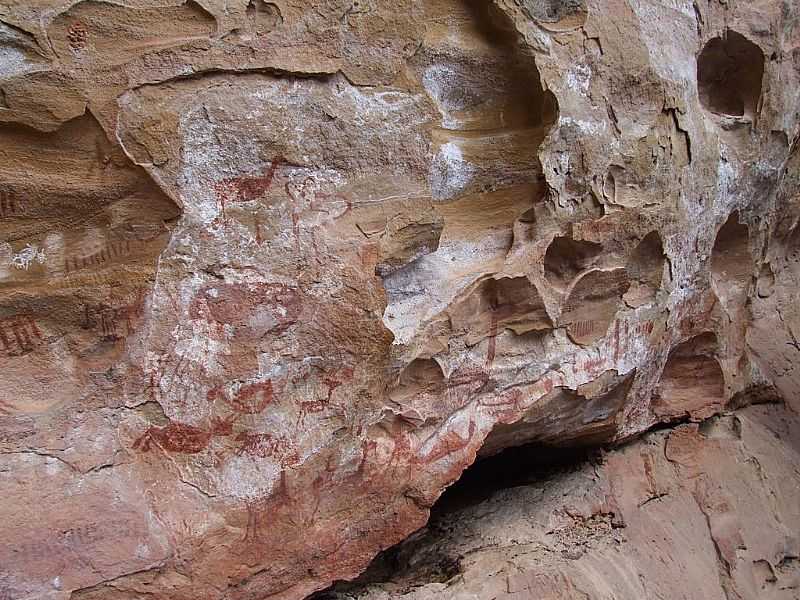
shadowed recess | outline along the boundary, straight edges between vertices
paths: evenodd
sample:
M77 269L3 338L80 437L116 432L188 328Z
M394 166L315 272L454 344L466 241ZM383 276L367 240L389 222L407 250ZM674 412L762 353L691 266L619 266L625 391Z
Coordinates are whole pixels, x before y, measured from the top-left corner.
M738 212L734 211L718 231L712 251L711 264L712 279L716 293L725 305L744 303L747 290L752 277L753 265L749 245L749 228L744 224L740 223Z
M433 583L446 583L461 574L460 557L441 552L437 540L454 534L447 524L461 510L481 503L506 489L545 483L551 478L579 469L589 460L596 460L595 451L587 447L556 448L537 444L529 444L510 448L493 456L477 461L462 474L458 481L447 489L431 509L431 515L427 525L400 543L385 550L375 557L366 571L353 581L338 581L325 590L310 595L306 600L353 600L367 591L370 585L384 585L393 590L393 597L412 592L418 586Z
M582 26L586 21L588 13L585 0L514 0L515 4L521 7L524 13L530 18L537 22L545 28L554 31L564 31Z
M714 113L728 116L753 118L757 112L761 91L764 68L764 55L760 48L739 33L728 29L724 36L711 39L704 47L697 60L697 73L699 94L702 105L708 110Z
M698 335L677 346L671 351L660 380L653 395L652 408L658 418L669 421L687 417L696 418L706 418L721 409L725 399L725 388L723 372L715 356L718 346L716 335L710 332Z
M489 456L510 447L533 443L557 447L583 447L610 442L617 430L616 418L627 397L634 375L620 376L614 371L607 371L598 378L573 390L562 388L556 388L539 400L514 423L498 423L490 433L479 453L480 456Z
M626 303L634 307L640 306L653 300L661 285L666 258L660 236L657 231L652 231L646 235L632 252L626 266L626 270L631 282L631 287L625 295Z
M562 290L568 287L580 273L589 268L599 256L602 250L602 246L596 243L574 239L564 236L556 236L548 247L545 256L544 263L545 275L549 283L555 287Z
M573 342L583 345L590 345L604 337L622 303L623 296L629 290L630 282L625 268L609 270L591 270L580 276L569 292L561 314L560 323L567 327L567 333Z
M538 292L525 276L512 278L486 279L481 282L460 302L454 305L450 312L450 321L455 334L466 334L467 345L474 345L482 339L495 336L506 328L518 335L537 330L550 329L552 325Z

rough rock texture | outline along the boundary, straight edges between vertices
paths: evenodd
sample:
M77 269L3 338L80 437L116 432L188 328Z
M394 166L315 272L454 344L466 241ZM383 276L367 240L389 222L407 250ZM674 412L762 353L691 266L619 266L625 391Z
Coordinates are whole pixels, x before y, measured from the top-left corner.
M374 563L357 584L347 584L314 597L323 600L433 600L516 599L581 600L599 598L676 598L714 600L740 598L793 600L800 596L800 506L797 501L800 424L797 414L782 406L764 405L655 433L604 456L528 481L506 477L508 487L485 498L483 480L470 483L471 493L454 498L444 497L449 510L433 516L427 527ZM531 454L514 457L529 461Z
M18 599L296 599L361 572L375 555L424 525L435 499L480 455L531 441L562 446L618 444L663 423L698 422L759 399L797 409L800 387L800 151L800 8L789 0L605 0L286 0L118 1L0 0L0 483L0 597ZM752 584L726 554L727 574L719 584L750 598ZM666 474L665 483L688 497L687 473ZM763 515L753 503L732 510L753 526ZM699 559L717 565L712 543L697 537ZM616 477L640 486L638 475L624 476L630 450L622 450ZM687 425L668 437L692 440L699 426ZM777 554L753 553L780 571ZM734 467L718 475L735 491ZM794 492L775 491L776 502L789 502ZM763 451L776 461L783 451L777 445ZM621 597L641 597L641 588L628 587Z

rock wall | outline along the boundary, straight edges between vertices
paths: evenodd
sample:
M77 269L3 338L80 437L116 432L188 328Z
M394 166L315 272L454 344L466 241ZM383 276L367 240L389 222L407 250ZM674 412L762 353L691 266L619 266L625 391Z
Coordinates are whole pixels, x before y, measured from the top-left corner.
M0 1L0 413L0 478L7 501L0 505L0 597L18 599L297 599L361 572L375 555L424 525L435 499L476 459L528 441L564 446L620 444L660 424L701 421L756 401L781 401L796 410L800 375L800 309L795 301L800 257L800 9L790 1L567 0L304 0L100 1Z
M799 429L798 414L781 406L763 405L652 433L620 449L528 480L504 473L508 487L486 497L486 475L467 486L470 492L443 496L447 510L434 513L428 526L376 561L357 583L343 584L313 597L317 600L472 600L476 598L578 600L598 598L652 598L793 600L800 592L799 528L800 514L795 498L800 479L797 469ZM538 454L513 455L544 467L541 448ZM503 465L491 464L491 470L503 470Z

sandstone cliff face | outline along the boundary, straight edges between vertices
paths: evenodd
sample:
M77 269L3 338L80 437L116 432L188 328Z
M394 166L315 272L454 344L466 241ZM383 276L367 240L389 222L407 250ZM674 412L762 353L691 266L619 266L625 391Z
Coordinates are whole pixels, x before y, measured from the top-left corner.
M798 418L795 412L778 406L750 406L736 413L647 434L644 439L588 461L566 466L542 450L512 455L518 462L533 463L546 475L530 479L518 466L488 462L491 475L473 478L474 469L443 496L444 511L437 505L426 528L380 557L356 583L342 584L313 598L321 600L355 600L400 598L410 600L495 598L502 599L542 598L561 600L596 598L725 598L794 599L800 589L797 533L800 515L795 495L800 481L797 469ZM486 482L506 487L487 498Z
M558 458L542 452L512 455L521 462L538 464L545 477L520 477L520 467L486 463L493 472L500 470L507 487L487 498L486 483L493 477L470 478L447 491L426 528L381 557L355 584L342 584L314 598L320 600L389 599L420 600L494 598L500 599L677 598L708 599L747 598L791 600L798 597L800 586L797 529L800 517L796 495L800 479L797 470L798 415L782 406L750 406L732 415L712 417L698 424L682 424L671 430L653 432L620 450L547 473Z
M793 2L464 0L218 1L127 0L123 2L2 0L0 8L0 473L5 501L0 508L0 597L64 599L295 599L357 574L380 552L424 525L435 499L478 457L531 441L559 446L617 444L658 424L697 423L758 400L796 405L800 386L800 310L795 299L800 257L800 10ZM724 521L726 542L690 539L709 571L718 551L729 568L719 584L748 598L757 592L736 580L737 524ZM665 474L664 484L681 490L670 513L695 498L690 519L730 513L758 522L757 502L723 508L689 490L688 473ZM624 449L602 480L636 487L635 450ZM796 449L763 448L771 460L796 464ZM620 504L601 513L631 522L643 514ZM735 495L735 460L729 456L718 472ZM766 548L750 556L776 570L784 559ZM685 425L667 438L700 440L699 425ZM645 536L659 517L642 517L631 536ZM775 520L796 524L793 508L778 507ZM639 597L648 587L632 587L617 589L618 597ZM784 558L800 555L796 536L785 543ZM766 482L781 503L794 493ZM696 444L724 455L728 443ZM783 466L788 481L797 481L796 467ZM624 492L618 502L635 502L640 494Z

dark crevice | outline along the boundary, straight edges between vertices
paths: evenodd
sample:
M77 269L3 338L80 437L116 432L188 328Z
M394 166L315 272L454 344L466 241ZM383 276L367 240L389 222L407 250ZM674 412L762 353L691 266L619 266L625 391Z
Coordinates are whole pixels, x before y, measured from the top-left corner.
M490 498L499 491L510 488L529 485L549 478L555 475L574 471L587 461L598 457L599 449L587 446L573 447L558 447L536 444L528 444L507 449L495 455L478 461L465 471L455 484L447 488L431 510L431 522L445 515L480 503Z
M545 486L563 476L580 472L583 468L602 465L608 452L616 451L649 436L667 433L691 423L697 424L702 435L709 438L719 437L721 430L729 430L736 438L740 437L740 425L734 412L717 412L707 418L696 420L685 414L655 423L640 435L607 443L561 447L539 444L529 444L508 448L489 457L480 459L462 473L461 477L445 491L431 508L429 521L425 526L398 544L381 552L358 578L351 581L336 581L328 588L308 596L305 600L354 600L367 596L377 588L390 592L391 597L400 596L426 584L455 582L462 572L461 563L465 556L443 550L442 540L455 538L460 534L458 513L491 500L510 488L532 486ZM658 493L644 501L639 507L664 498L669 493ZM618 515L610 514L612 527L625 527Z
M528 486L562 474L570 473L580 469L587 461L602 461L601 452L596 448L558 448L535 444L529 444L511 448L476 462L463 473L458 481L446 489L432 508L427 525L400 543L378 554L367 569L354 581L338 581L326 589L309 596L306 600L347 600L357 597L371 585L390 584L401 594L417 586L432 583L445 583L461 573L459 557L437 552L436 540L452 535L452 514L484 502L503 490L515 487Z
M353 86L363 89L369 86L356 86L341 72L310 72L284 69L272 67L265 67L238 69L214 67L197 69L190 74L178 75L154 81L143 82L127 89L125 94L130 95L134 92L148 88L156 88L172 84L207 80L218 76L249 77L261 76L278 79L285 78L292 78L314 80L322 82L326 82L336 75L341 75ZM232 82L225 81L221 85L235 86ZM296 166L292 163L285 163L289 166Z
M527 17L538 23L546 29L553 31L564 31L581 27L586 21L588 12L585 0L515 0Z

